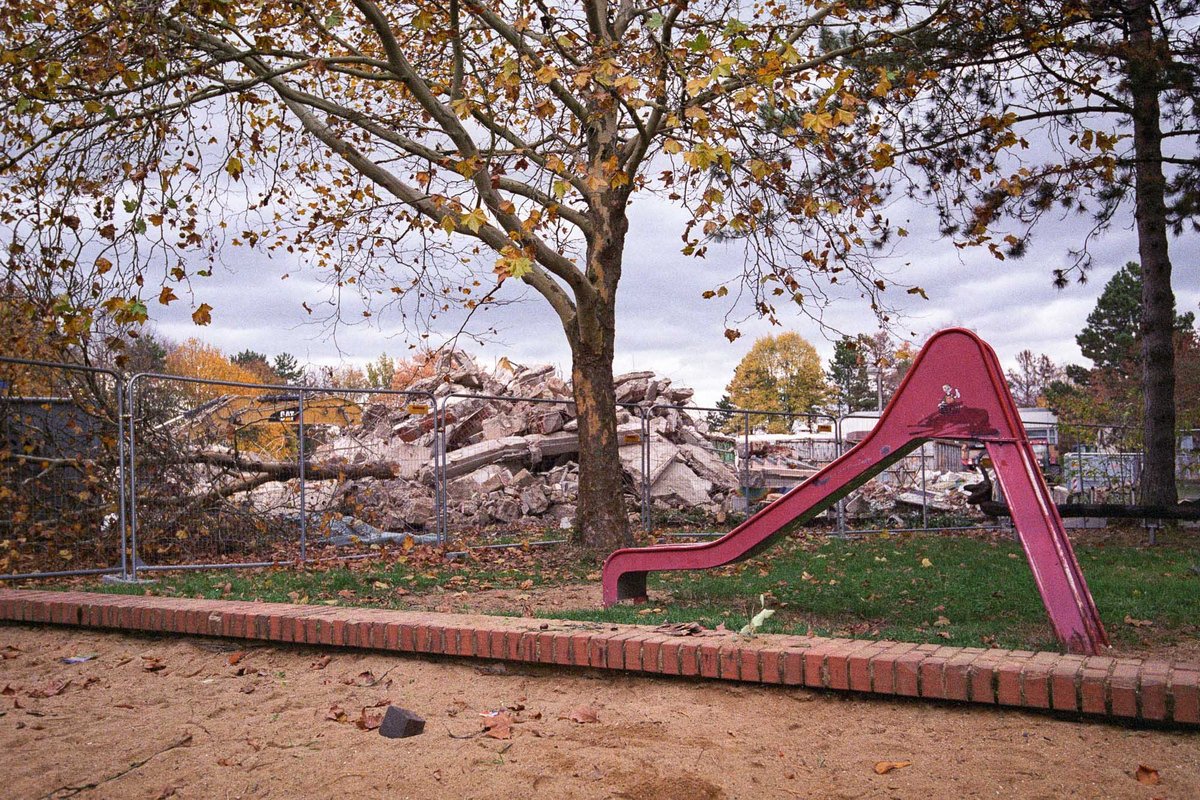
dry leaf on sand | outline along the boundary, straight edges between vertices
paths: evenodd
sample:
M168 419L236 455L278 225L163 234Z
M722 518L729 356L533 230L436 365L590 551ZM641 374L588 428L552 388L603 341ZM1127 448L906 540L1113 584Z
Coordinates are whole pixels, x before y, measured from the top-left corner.
M1158 770L1144 765L1139 765L1135 773L1136 780L1141 783L1151 785L1158 785L1161 781Z
M912 765L912 761L879 761L874 766L874 773L881 775L888 774L894 770L906 768Z

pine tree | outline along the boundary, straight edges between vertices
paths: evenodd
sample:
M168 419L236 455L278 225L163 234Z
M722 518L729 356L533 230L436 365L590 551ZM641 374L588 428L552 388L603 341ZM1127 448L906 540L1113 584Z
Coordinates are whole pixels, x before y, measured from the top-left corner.
M835 345L834 354L829 363L827 374L833 389L833 397L840 413L850 413L875 408L876 397L868 367L868 358L863 341L865 337L861 336L853 338L844 335Z

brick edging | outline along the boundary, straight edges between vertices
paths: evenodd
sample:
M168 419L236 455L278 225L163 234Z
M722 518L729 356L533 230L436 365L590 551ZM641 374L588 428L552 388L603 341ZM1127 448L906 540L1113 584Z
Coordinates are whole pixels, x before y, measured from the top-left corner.
M411 653L471 657L741 681L1010 706L1200 726L1200 664L849 639L772 635L746 639L730 633L680 637L657 633L653 627L409 611L89 593L0 589L0 620L364 648Z

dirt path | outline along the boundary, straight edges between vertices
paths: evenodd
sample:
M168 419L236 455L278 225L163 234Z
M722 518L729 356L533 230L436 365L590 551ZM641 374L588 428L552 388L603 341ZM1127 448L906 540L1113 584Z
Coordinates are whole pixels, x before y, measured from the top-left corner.
M108 798L611 798L657 800L717 798L894 798L969 797L1048 798L1200 798L1200 732L1138 730L1023 713L821 694L792 690L542 669L488 669L481 663L269 646L241 650L234 643L4 625L0 627L0 796ZM413 710L428 720L423 736L392 741L355 725L365 708L385 700ZM507 708L518 720L507 740L480 736L482 712ZM1134 778L1140 764L1156 769L1162 783L1147 786ZM912 765L880 776L872 767L882 761L911 761ZM584 725L568 718L585 707L599 719ZM63 665L61 658L96 655L81 664Z

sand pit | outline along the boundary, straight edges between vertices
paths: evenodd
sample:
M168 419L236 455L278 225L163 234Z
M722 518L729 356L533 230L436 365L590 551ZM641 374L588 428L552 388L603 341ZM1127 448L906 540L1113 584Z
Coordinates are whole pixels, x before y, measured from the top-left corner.
M154 637L46 627L0 625L0 770L6 778L0 796L18 798L528 798L789 798L1069 797L1190 798L1200 796L1200 732L1147 730L1012 711L853 697L791 689L615 676L601 673L297 647L253 646L215 639ZM424 734L390 741L371 728L386 701L413 710L428 720ZM510 739L484 735L482 713L504 710L512 720ZM881 775L874 768L883 761L913 763ZM62 658L95 656L72 665Z

